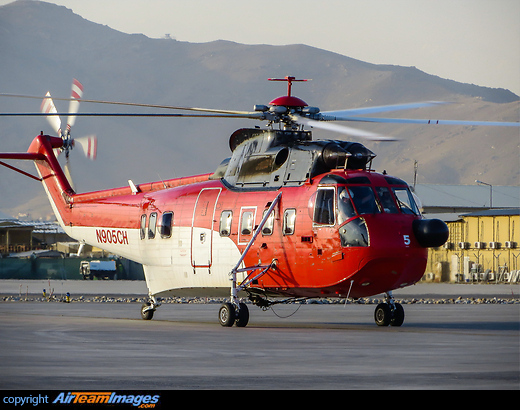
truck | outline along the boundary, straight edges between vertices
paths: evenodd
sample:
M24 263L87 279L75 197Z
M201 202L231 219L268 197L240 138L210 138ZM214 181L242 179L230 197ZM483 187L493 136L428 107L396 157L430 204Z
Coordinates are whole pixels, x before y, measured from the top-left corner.
M85 260L80 262L80 273L83 277L84 280L93 280L94 278L99 279L110 280L117 279L117 269L115 260L103 261L98 260L86 261Z

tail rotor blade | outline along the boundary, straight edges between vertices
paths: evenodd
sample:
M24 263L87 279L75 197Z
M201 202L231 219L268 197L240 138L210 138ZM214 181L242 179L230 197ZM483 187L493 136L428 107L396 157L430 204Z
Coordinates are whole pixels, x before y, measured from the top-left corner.
M62 133L61 130L61 118L57 115L57 111L51 96L50 92L47 92L41 104L40 108L41 112L48 115L46 116L47 120L53 129L57 134L60 138Z
M76 118L76 113L78 112L79 108L80 101L83 94L83 87L81 83L77 79L73 79L72 87L71 92L71 99L69 105L69 115L67 121L67 132L70 133L70 128L74 125Z
M97 155L97 137L94 135L89 135L91 136L76 138L74 140L74 145L78 144L81 148L85 156L91 160L95 160Z

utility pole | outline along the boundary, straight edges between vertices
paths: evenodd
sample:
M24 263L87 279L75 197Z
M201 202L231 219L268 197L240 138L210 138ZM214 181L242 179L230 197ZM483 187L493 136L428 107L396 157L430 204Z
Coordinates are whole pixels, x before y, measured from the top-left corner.
M492 209L493 208L492 203L492 185L481 181L480 180L476 180L474 181L478 184L485 185L490 187L490 209Z

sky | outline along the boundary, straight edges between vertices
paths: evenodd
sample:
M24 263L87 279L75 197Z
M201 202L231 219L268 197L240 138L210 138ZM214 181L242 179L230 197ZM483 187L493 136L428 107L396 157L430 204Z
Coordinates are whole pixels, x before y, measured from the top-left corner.
M245 44L268 44L272 45L303 44L327 50L370 63L415 67L430 74L457 81L495 88L506 88L520 96L520 0L287 0L265 1L233 0L51 0L47 2L65 6L88 20L128 33L140 33L156 39L168 35L177 40L196 43L218 40L228 40ZM0 0L0 6L12 1Z

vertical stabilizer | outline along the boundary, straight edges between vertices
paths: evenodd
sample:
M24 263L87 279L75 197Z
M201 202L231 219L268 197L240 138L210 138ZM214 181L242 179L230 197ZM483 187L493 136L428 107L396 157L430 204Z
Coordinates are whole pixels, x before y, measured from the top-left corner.
M45 135L39 135L32 142L28 150L28 154L34 154L34 162L37 170L45 189L56 217L62 226L68 225L70 220L70 209L71 199L74 194L74 192L60 165L54 153L54 149L62 147L63 142L62 139Z

